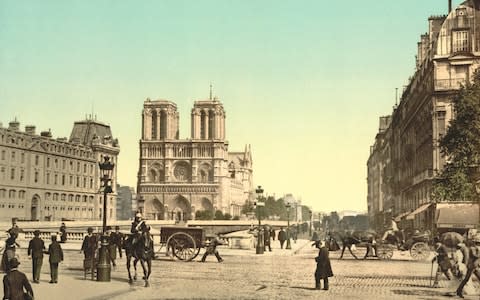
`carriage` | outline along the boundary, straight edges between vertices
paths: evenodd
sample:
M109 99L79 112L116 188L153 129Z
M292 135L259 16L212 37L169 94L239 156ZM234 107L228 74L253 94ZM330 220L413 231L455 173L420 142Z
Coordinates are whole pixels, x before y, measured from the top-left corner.
M427 259L429 257L431 250L430 246L432 242L431 236L428 231L420 234L414 234L409 237L405 242L400 242L398 249L402 251L408 251L413 259L418 261ZM394 250L397 249L397 245L398 238L390 234L389 234L386 239L377 245L376 253L379 259L388 260L392 258Z
M156 251L156 255L160 253L164 246L166 251L165 254L172 258L176 258L182 261L190 261L197 257L206 240L205 229L199 227L169 226L160 227L160 248Z

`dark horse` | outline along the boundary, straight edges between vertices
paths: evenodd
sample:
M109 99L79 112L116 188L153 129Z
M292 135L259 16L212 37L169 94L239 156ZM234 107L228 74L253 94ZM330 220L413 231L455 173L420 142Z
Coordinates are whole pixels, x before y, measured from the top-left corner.
M152 260L154 256L153 240L148 230L146 230L136 237L137 241L133 245L133 236L131 236L125 240L125 244L124 246L126 254L127 260L127 267L129 279L129 283L132 284L137 278L137 264L139 260L141 264L144 272L143 278L145 281L145 287L149 286L148 280L151 273L152 265ZM131 266L131 259L134 258L133 264L135 273L134 273L133 281L132 279L130 268ZM146 262L147 266L144 266Z
M352 232L348 231L336 231L334 232L329 232L327 242L329 249L333 249L338 250L339 248L338 243L338 239L342 244L342 251L339 259L342 259L345 251L347 248L352 256L356 259L359 258L352 252L351 247L358 244L362 243L367 245L367 249L365 254L364 259L367 257L372 248L372 243L375 238L375 234L373 232L363 231L356 231Z

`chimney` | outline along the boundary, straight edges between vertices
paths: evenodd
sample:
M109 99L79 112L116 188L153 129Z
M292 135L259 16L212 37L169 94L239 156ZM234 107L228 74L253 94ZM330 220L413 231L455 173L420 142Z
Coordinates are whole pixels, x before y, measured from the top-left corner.
M452 0L448 0L448 13L450 13L452 9Z
M35 135L35 131L36 127L32 125L27 125L25 128L25 132L30 135Z
M15 118L15 120L10 122L9 124L9 128L8 128L9 130L20 131L20 124Z
M50 130L48 131L42 131L40 135L43 137L52 138L52 134Z

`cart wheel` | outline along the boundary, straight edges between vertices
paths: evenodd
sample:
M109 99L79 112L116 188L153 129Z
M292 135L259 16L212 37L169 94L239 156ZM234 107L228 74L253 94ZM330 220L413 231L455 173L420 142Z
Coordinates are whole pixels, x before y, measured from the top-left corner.
M430 250L428 246L425 242L418 242L414 244L413 244L410 250L411 257L415 260L419 260L418 261L422 260L426 260L429 256L430 254Z
M167 245L167 249L172 250L172 254L180 260L185 261L190 261L196 256L196 252L198 256L199 249L193 237L187 233L181 232L176 232L169 237L166 244Z
M192 260L196 258L198 256L201 249L200 247L197 247L197 249L192 259Z
M392 258L393 254L393 249L390 245L386 244L379 244L377 247L377 254L379 259L384 260L388 260Z

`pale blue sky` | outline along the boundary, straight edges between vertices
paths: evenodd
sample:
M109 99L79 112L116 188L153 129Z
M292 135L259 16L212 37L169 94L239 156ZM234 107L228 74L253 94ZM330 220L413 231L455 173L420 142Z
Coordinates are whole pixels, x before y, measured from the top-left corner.
M23 125L34 124L39 131L51 128L55 137L69 136L74 121L83 119L93 108L99 120L110 124L121 146L118 174L120 184L136 186L142 104L147 97L168 99L177 103L180 114L180 137L190 137L190 112L193 102L207 97L210 83L214 84L214 92L223 103L227 114L227 135L231 151L243 150L246 143L252 146L255 184L264 186L266 192L278 196L288 193L301 197L304 203L322 211L351 209L366 210L366 163L378 126L378 116L390 114L395 100L395 87L400 90L414 70L414 57L419 36L428 30L427 17L447 12L447 0L357 1L124 1L2 1L0 5L0 121L5 126L16 116ZM453 0L454 7L462 2Z

